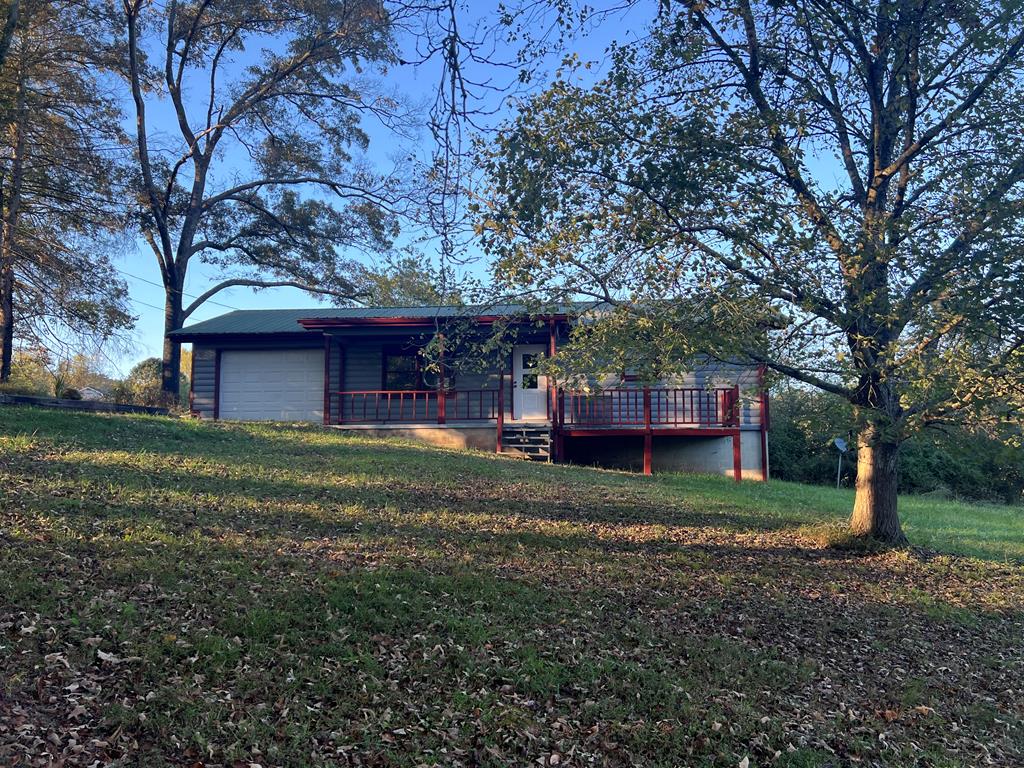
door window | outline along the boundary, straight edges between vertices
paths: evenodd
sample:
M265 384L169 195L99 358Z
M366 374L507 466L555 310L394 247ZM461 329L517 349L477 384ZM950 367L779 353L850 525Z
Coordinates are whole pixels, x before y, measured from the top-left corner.
M522 371L521 378L521 385L522 389L535 390L539 388L539 377L537 369L540 355L533 353L523 353L521 356L521 367Z

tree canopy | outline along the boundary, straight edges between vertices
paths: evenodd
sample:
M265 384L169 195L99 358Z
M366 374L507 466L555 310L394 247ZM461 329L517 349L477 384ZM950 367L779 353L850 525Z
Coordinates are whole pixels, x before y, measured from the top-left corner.
M893 542L904 541L895 508L898 445L916 429L965 415L1020 425L1024 371L1024 195L1024 17L1019 4L976 0L960 3L801 0L741 1L719 5L666 3L639 42L612 46L606 74L593 81L582 62L570 57L557 81L526 102L491 146L485 165L493 188L479 215L486 245L498 258L495 275L504 283L550 296L583 295L601 298L617 308L602 321L582 327L590 345L596 333L609 345L654 327L650 357L663 362L701 349L722 357L738 355L849 400L859 423L858 493L851 524L856 532Z
M0 347L0 381L9 378L16 332L21 344L53 346L88 337L101 339L125 330L134 320L128 307L126 286L111 264L110 253L125 223L119 198L120 110L103 86L106 66L102 56L110 39L109 18L93 3L28 0L10 5L14 22L10 27L0 67L0 117L5 125L0 145Z
M143 0L124 0L122 20L126 43L124 68L136 119L138 224L158 264L166 292L165 333L177 329L198 306L224 288L290 286L343 299L354 297L352 253L386 251L397 231L395 215L404 202L398 178L376 172L362 159L369 140L363 121L372 119L389 128L400 129L406 116L402 102L375 77L397 62L393 48L392 18L377 0L196 3L152 4ZM187 306L182 297L189 265L195 258L221 268L222 278ZM155 98L174 108L174 136L153 141L150 111ZM179 345L166 338L163 359L163 385L166 392L178 392Z

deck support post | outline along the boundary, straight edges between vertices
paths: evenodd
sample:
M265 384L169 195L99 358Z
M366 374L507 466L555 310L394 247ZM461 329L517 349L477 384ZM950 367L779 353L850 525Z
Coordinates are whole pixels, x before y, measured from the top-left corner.
M643 387L643 394L644 443L643 456L643 471L644 475L652 475L652 469L653 439L651 413L651 392L649 387Z
M446 424L446 403L445 378L444 339L443 334L439 334L439 365L437 395L437 424Z
M345 375L346 353L344 345L339 342L338 349L338 365L339 369L338 374L338 402L339 406L335 424L336 423L340 425L344 420L345 404L345 397L341 392L345 390Z
M564 417L564 393L559 387L556 391L556 397L554 446L555 460L562 461L564 454L564 437L563 433Z
M556 402L556 383L553 376L549 375L547 378L548 396L547 408L549 420L555 420L557 403ZM554 318L549 318L549 333L548 356L549 360L554 359L556 352L556 338L557 332Z
M739 483L742 479L742 466L741 443L741 432L738 427L733 433L732 437L733 457L733 470L734 480Z
M498 383L496 425L496 453L501 453L503 448L502 443L505 405L504 404L504 370L499 372Z
M769 426L769 410L768 393L764 383L766 368L763 364L759 369L760 403L759 416L761 459L761 467L762 481L767 482L769 479L769 464L767 434Z
M331 423L330 367L331 359L331 338L329 334L324 334L324 383L323 410L322 421L325 426Z

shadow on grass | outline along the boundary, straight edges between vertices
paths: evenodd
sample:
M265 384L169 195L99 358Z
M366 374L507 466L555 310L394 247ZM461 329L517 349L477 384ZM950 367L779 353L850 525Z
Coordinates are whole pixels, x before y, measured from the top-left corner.
M2 468L10 480L3 538L5 611L39 623L37 630L9 634L20 650L0 661L16 695L38 701L49 689L62 702L61 667L38 674L59 649L74 663L106 669L107 728L128 733L156 756L179 734L196 734L198 746L240 751L217 756L227 763L273 743L279 751L268 763L308 763L310 746L349 744L383 764L411 764L427 751L454 746L487 765L486 747L530 743L524 732L597 754L592 728L622 747L612 764L705 764L747 750L756 738L783 746L806 726L829 751L891 763L902 761L877 739L852 736L849 718L806 720L807 712L860 711L858 730L871 734L874 709L923 707L941 711L936 717L881 722L890 742L935 743L947 721L976 740L1010 753L1017 736L1013 680L1021 669L1021 647L1009 630L1020 623L1021 575L987 565L974 578L890 556L851 559L840 553L792 547L784 516L764 517L724 504L712 514L681 505L678 484L342 436L311 428L215 426L142 419L99 424L89 416L69 440L51 419L35 433L36 447L5 453ZM94 637L145 665L100 665L83 640ZM518 746L490 764L533 763L538 756ZM729 724L713 741L713 722Z

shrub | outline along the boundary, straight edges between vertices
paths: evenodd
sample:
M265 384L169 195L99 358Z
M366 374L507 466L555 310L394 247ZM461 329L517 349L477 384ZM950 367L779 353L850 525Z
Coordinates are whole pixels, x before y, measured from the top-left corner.
M901 448L899 486L900 493L936 494L974 500L988 500L1011 504L1020 503L1024 492L1024 452L979 430L956 426L945 431L927 430L906 441ZM853 445L854 416L849 405L826 393L785 385L772 392L772 425L768 436L773 478L826 486L835 483L838 454L832 442L836 436L846 438ZM853 485L856 477L856 450L851 450L844 456L842 485Z

